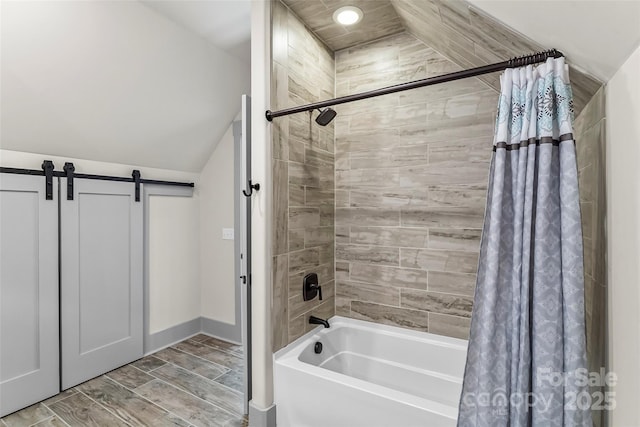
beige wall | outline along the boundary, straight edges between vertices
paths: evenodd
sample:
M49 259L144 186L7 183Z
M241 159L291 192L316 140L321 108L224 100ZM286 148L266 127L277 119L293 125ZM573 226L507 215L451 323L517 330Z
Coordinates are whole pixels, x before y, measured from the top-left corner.
M468 336L484 210L498 93L477 79L473 78L338 106L336 129L336 313L351 317L463 338ZM409 34L403 33L335 53L337 97L389 85L456 71L460 68Z
M312 314L325 318L334 315L334 123L322 128L313 121L317 112L296 114L274 120L272 126L273 215L272 270L273 293L272 297L273 349L277 350L309 330L308 317ZM304 104L334 97L334 56L281 2L275 2L273 13L273 71L271 106L273 110ZM302 278L311 271L318 274L324 297L323 302L316 299L306 302L302 300Z
M200 224L199 249L200 269L199 273L200 287L197 292L200 299L202 316L230 324L235 324L235 267L234 240L222 240L222 228L234 228L234 141L232 124L227 130L201 172L199 183L200 203L199 218Z
M640 426L640 406L637 401L640 394L640 299L640 100L640 48L638 48L607 84L606 88L607 192L608 283L609 339L609 368L618 375L618 384L612 389L615 393L616 408L610 415L610 426Z
M149 198L148 248L149 264L149 333L152 334L200 317L201 313L199 273L199 251L198 242L199 236L198 199L186 197L156 196L152 195Z

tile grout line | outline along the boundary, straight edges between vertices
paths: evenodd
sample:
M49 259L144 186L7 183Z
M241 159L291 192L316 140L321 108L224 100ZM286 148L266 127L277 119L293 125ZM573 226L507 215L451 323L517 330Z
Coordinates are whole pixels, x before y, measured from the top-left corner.
M169 386L187 394L205 403L221 410L228 414L229 414L235 417L244 417L244 414L240 414L234 413L213 403L201 398L187 390L177 385L175 385L161 378L156 378L157 380L164 383Z
M183 418L163 407L151 401L145 397L136 392L135 389L130 388L124 385L113 379L108 378L117 384L122 386L122 387L138 396L142 399L148 402L153 406L157 407L164 411L168 414L171 414L184 421L191 426L191 423ZM142 386L158 378L154 376L150 375L153 378L140 386Z
M116 419L120 420L125 424L129 426L131 426L131 424L123 419L115 413L110 409L101 404L97 401L85 393L78 389L78 393L82 394L83 395L96 404L100 407L107 411L109 413L113 415ZM98 378L102 377L103 376L99 376Z
M225 374L231 371L232 369L208 360L188 352L180 350L173 348L175 350L179 352L196 358L209 364L213 364L215 368L221 368L221 370L226 370ZM171 364L177 367L188 370L188 371L201 376L204 378L207 378L191 370L182 367L173 362L158 358L158 359L163 361L167 364ZM155 368L148 372L148 374L164 366L163 364L161 367Z
M199 374L191 370L182 367L171 362L167 362L167 364L173 365L175 368L183 370L188 372L199 377L208 382L213 382L217 385L219 385L228 389L234 393L239 395L239 397L244 398L244 394L236 390L215 380L218 378L231 372L235 372L236 371L231 369L224 373L218 376L214 379L210 379ZM153 377L161 380L163 379L155 376ZM154 371L160 368L157 368L150 372L150 373Z
M194 354L187 351L184 351L180 349L174 348L174 349L183 353L188 354L192 356L205 361L209 363L212 363L218 366L224 367L225 369L232 370L232 369L225 366L209 360L205 358ZM235 355L235 357L236 357L241 360L243 359Z
M53 416L39 422L45 421L54 417L58 419L66 426L70 427L70 426L62 417L46 404L42 403L42 405L46 407L53 415ZM60 399L59 401L53 402L55 403L60 402L66 399L65 397L64 399ZM78 393L75 393L70 396L67 397L70 397L74 395ZM34 424L35 425L38 423Z

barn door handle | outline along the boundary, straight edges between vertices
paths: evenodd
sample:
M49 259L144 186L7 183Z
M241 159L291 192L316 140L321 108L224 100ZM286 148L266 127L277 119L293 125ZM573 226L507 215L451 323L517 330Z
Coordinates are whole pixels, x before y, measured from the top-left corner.
M253 190L259 191L260 189L260 184L258 183L254 184L253 185L251 180L248 181L249 192L245 191L247 190L242 190L243 194L247 197L251 197L253 193Z

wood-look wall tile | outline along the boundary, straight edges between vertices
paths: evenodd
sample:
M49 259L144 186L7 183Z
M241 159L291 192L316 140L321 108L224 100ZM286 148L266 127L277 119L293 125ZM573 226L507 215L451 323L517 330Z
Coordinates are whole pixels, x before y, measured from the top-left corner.
M356 263L350 263L350 275L343 280L350 280L386 286L409 288L427 290L427 271L419 269L414 269L393 267Z
M431 312L429 312L429 332L440 335L450 336L451 337L465 339L469 339L470 323L470 318L449 315Z
M330 226L334 226L335 222L335 207L331 204L323 204L318 207L320 215L320 226L325 227Z
M403 247L424 248L428 247L430 233L428 229L412 228L386 227L366 227L352 226L350 232L350 242L356 244L360 244Z
M489 163L484 161L480 162L468 161L451 161L439 163L429 164L428 167L415 166L399 168L400 186L407 188L420 187L432 185L472 184L488 182L489 170Z
M348 121L346 121L345 126L336 128L336 153L348 153L365 150L377 150L392 147L402 143L398 137L398 130L393 128L382 128L376 131L369 129L365 132L351 133L348 128ZM424 138L421 142L424 143Z
M305 163L305 146L306 148L305 142L294 137L288 136L288 160L294 162Z
M489 164L492 157L492 150L487 143L487 139L483 136L444 142L435 142L428 145L429 164L436 164L452 162L478 162L486 165L487 175L489 170Z
M365 224L372 226L400 226L400 211L393 208L363 208L355 207L353 208L335 208L335 218L337 226L347 226Z
M320 225L320 212L318 208L296 207L289 207L289 229L301 229L311 227L316 227Z
M329 243L321 245L317 247L319 250L319 260L320 264L324 264L333 263L335 260L335 249L334 242Z
M273 203L272 201L274 234L273 243L273 253L276 255L286 253L288 249L287 244L288 216L288 163L276 159L273 163Z
M289 162L289 184L293 184L305 186L319 187L321 178L320 171L318 167L295 162Z
M478 254L473 252L451 251L424 249L409 249L401 248L401 266L411 268L419 268L431 270L466 273L474 273L477 271L478 259Z
M401 306L403 307L429 311L442 314L454 315L464 317L470 317L473 303L473 298L468 296L455 295L410 289L401 289Z
M432 249L442 249L468 251L475 252L479 252L482 229L454 228L430 228L428 232L429 236L428 247Z
M337 226L335 229L335 242L338 243L350 243L350 227L346 226Z
M412 206L428 206L433 204L430 201L429 188L398 188L380 189L355 189L350 192L350 198L349 202L352 207L385 207L390 208Z
M428 191L429 205L435 207L465 207L478 215L483 216L486 204L487 188L487 184L482 183L467 185L447 185L429 186ZM476 219L473 223L477 223Z
M382 286L359 282L341 281L336 284L336 295L342 298L352 300L371 302L388 305L396 306L400 306L400 290L383 284Z
M308 248L302 250L289 253L289 272L292 273L311 268L320 265L319 254L319 248Z
M301 228L297 229L290 229L288 233L288 251L295 251L299 250L304 249L305 245L304 244L304 229Z
M336 178L336 189L369 188L379 189L398 186L400 178L400 173L397 167L387 169L370 169L344 170L337 170L335 174Z
M305 318L304 314L303 314L295 318L291 318L289 322L289 337L288 341L291 342L295 340L301 336L305 334Z
M346 262L336 262L335 265L335 277L336 281L341 280L349 280L350 270L350 263Z
M350 200L349 191L347 190L335 190L335 207L338 208L344 208L349 207Z
M357 319L365 320L388 325L397 326L424 331L428 331L428 312L418 310L406 309L378 304L361 301L351 301L351 316Z
M379 127L401 126L405 126L426 123L427 117L427 103L419 103L417 104L403 105L389 111L365 113L355 115L351 117L349 128L350 132L362 132L370 130L372 123L376 123Z
M336 295L335 300L335 314L339 316L351 317L351 310L350 308L351 300Z
M335 239L335 231L334 227L330 226L328 227L323 227L309 228L307 227L304 231L304 246L308 248L311 247L324 245L333 243Z
M314 206L327 205L334 206L335 196L335 191L321 188L306 187L305 192L305 206Z
M346 244L338 244L336 247L336 260L357 262L381 265L399 266L399 249L391 247L369 246Z
M437 292L473 296L476 282L476 274L470 274L434 271L428 271L428 291Z
M272 302L271 306L272 326L272 346L274 352L288 344L288 277L289 273L288 258L288 253L273 257L272 275Z
M305 187L301 185L290 184L288 185L289 197L289 207L300 207L305 206Z
M350 169L370 169L424 165L428 163L427 150L427 144L421 145L414 145L381 150L373 150L354 152L350 154Z
M472 228L481 229L484 221L484 211L479 209L463 207L448 207L444 208L436 207L425 207L421 208L409 208L401 210L401 225L404 227L438 227L461 228Z

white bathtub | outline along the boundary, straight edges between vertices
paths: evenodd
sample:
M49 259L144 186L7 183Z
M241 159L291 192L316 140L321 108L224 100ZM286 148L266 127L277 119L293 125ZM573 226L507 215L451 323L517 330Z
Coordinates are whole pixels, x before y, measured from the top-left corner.
M455 426L467 348L467 342L463 340L335 316L329 320L331 327L327 329L319 327L308 333L275 354L274 381L277 427L427 427ZM324 348L320 354L314 354L315 342L321 342Z

